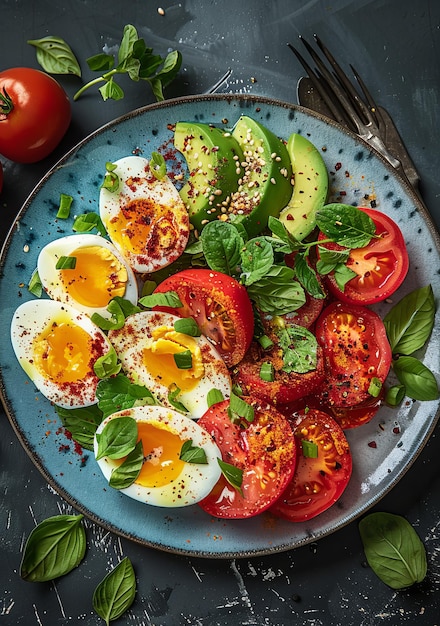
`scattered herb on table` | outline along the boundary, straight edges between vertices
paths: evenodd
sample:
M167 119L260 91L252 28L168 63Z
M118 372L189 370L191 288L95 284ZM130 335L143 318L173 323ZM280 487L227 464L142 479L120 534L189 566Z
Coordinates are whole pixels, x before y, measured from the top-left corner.
M359 529L367 561L374 572L384 583L394 589L403 589L421 581L425 578L427 571L427 561L425 547L413 527L404 517L384 512L376 512L368 515L359 522Z
M136 592L136 582L135 575L131 561L126 556L102 581L95 589L93 597L93 608L105 621L108 626L111 621L115 620L119 617L130 607L134 600Z
M26 543L23 557L20 568L20 574L23 579L32 582L45 582L63 576L79 565L85 555L86 545L85 531L82 523L83 515L58 515L46 519L36 526L30 534Z

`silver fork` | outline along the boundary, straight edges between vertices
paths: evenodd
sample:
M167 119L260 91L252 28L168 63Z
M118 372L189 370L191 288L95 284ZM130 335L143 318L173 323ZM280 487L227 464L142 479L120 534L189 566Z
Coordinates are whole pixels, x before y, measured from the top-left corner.
M389 117L385 110L377 106L356 70L350 65L354 75L363 93L365 100L364 102L340 66L318 36L314 35L315 41L326 58L324 62L309 43L300 35L301 40L316 65L316 71L312 68L299 51L290 43L288 45L308 74L311 83L324 102L332 116L336 121L352 130L379 152L414 190L419 196L417 174L411 176L412 180L409 180L401 161L397 156L390 151L384 140L386 123L391 123ZM327 68L326 61L331 68L332 72ZM405 161L409 160L409 155L405 156ZM411 172L416 172L413 166ZM386 114L388 119L383 119Z

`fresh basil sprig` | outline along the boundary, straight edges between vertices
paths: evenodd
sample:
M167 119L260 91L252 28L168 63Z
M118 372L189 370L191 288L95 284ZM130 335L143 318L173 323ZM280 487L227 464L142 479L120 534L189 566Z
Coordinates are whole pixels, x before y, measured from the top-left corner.
M199 464L207 464L208 462L205 450L201 447L193 445L193 441L190 439L185 441L182 445L181 451L179 456L180 460L184 461L188 463Z
M37 60L44 70L51 74L72 74L81 77L81 68L70 46L61 38L53 36L47 36L43 38L34 40L28 40L27 43L35 47L36 51Z
M388 338L393 354L392 366L395 374L400 383L404 386L406 395L416 400L426 401L438 399L439 395L438 385L433 373L417 358L413 354L424 346L431 334L435 319L435 303L432 287L429 285L413 291L401 299L387 314L384 318L384 323ZM391 397L392 404L403 397L402 389Z
M226 462L219 458L217 458L218 463L222 473L227 482L243 496L242 486L243 476L243 470L233 465Z
M129 24L124 27L123 34L116 59L112 54L101 53L87 59L87 64L92 71L104 72L100 77L92 80L79 89L72 99L77 100L87 89L100 83L104 83L99 90L104 101L108 99L119 100L124 97L124 91L114 79L119 74L127 74L134 81L144 80L149 83L157 101L164 100L163 89L174 80L181 66L182 56L179 51L169 52L165 58L153 53L152 48L146 46L145 41L139 37L136 28Z
M107 626L109 626L110 621L115 620L125 613L132 604L136 594L136 579L133 567L129 558L125 557L99 584L96 588L93 595L93 607L96 612L105 622Z
M394 589L403 589L411 586L416 583L423 581L427 572L427 561L425 547L414 529L406 519L401 516L383 512L376 512L368 515L359 522L359 529L367 561L374 572L385 584Z
M319 230L327 236L332 241L347 248L360 248L366 246L375 234L376 228L374 221L364 212L352 206L338 203L333 203L324 206L317 212L316 221Z
M46 582L65 575L78 566L84 557L86 548L86 540L85 531L82 523L83 515L59 515L48 518L34 528L27 539L20 568L20 574L23 579L32 582Z

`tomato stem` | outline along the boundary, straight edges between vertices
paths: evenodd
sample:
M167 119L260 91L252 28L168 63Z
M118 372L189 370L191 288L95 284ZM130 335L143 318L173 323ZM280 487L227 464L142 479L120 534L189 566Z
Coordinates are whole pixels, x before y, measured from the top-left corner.
M13 109L14 107L12 100L8 94L5 88L3 88L3 93L0 93L0 107L1 115L7 116Z

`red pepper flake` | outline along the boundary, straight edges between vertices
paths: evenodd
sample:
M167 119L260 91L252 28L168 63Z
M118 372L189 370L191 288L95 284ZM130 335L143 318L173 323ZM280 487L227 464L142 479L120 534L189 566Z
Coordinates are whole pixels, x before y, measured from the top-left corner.
M393 428L392 432L395 434L400 434L401 430L400 432L400 427L399 425L395 425Z
M66 452L70 451L70 446L66 444L61 444L59 447L59 452L68 453Z
M341 169L342 165L339 161L338 163L335 164L335 170L337 171Z
M372 448L376 449L377 447L377 443L374 441L372 441L368 443L368 445L371 449Z

